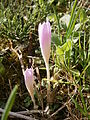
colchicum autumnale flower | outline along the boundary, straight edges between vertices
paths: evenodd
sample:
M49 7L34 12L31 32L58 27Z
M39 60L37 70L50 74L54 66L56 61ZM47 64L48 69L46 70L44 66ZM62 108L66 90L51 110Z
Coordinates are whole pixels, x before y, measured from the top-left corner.
M42 55L45 62L47 73L47 81L48 79L47 84L48 84L47 91L47 99L49 102L50 96L50 84L49 79L50 79L49 64L50 53L51 41L51 29L49 21L48 20L42 24L40 23L38 28L39 38L40 46Z
M51 40L51 30L50 23L47 21L42 24L40 23L38 28L39 38L40 46L43 58L44 58L45 63L48 63L49 61L50 54Z
M25 83L27 89L29 93L34 104L34 108L36 109L37 105L35 104L34 93L34 80L33 69L32 68L28 69L28 67L25 71L24 75Z

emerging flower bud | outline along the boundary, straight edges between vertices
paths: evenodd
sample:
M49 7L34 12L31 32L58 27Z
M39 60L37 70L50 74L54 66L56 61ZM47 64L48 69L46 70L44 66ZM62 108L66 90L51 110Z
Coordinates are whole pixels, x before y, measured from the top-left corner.
M48 79L47 84L48 84L47 91L47 100L49 103L50 99L50 88L51 90L50 84L50 80L49 82L50 77L49 64L50 51L51 41L51 31L50 22L49 24L48 20L42 24L40 23L38 28L39 38L40 45L42 54L43 57L45 62L47 73L47 81Z
M28 91L30 92L30 89L33 88L34 80L33 71L30 67L30 69L27 68L25 71L25 77L24 75L25 79L25 84Z
M40 45L43 58L44 58L45 63L48 63L49 61L50 53L51 39L51 29L50 24L47 20L47 22L45 22L42 24L40 23L38 28L39 38Z
M34 83L34 79L33 70L32 68L28 69L28 67L25 71L24 77L25 79L25 84L28 91L34 104L34 108L36 108L37 107L35 103L34 94L34 85L33 87Z

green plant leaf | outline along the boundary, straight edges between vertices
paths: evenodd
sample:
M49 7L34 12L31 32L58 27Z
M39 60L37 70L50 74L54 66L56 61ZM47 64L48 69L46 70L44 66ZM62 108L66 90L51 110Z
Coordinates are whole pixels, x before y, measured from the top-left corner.
M85 22L87 20L87 16L85 10L82 8L80 11L80 22Z
M61 55L65 54L63 53L69 51L71 48L71 40L69 40L66 42L61 46L57 47L56 53L60 55Z
M71 40L69 40L62 46L62 50L65 51L65 52L70 50L71 48Z
M61 51L63 50L59 47L61 46L57 47L56 51L56 55L59 56L60 62L63 63L64 61L64 51Z
M62 64L64 62L64 58L65 52L68 52L71 48L71 40L69 40L62 45L63 46L58 46L56 50L56 53L59 57Z
M16 84L12 91L9 97L5 107L5 110L2 116L1 120L7 120L8 114L9 116L9 111L10 111L13 105L15 98L18 87Z

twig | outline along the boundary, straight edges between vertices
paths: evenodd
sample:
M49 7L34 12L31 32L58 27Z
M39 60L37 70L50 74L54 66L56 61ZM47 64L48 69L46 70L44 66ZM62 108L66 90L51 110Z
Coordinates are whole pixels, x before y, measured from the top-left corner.
M70 116L69 118L65 118L64 120L71 120Z
M36 114L37 113L42 114L44 112L41 110L31 110L29 111L28 109L27 111L23 111L17 112L16 113L25 115Z
M28 120L37 120L37 119L29 117L29 116L22 115L18 113L13 112L9 112L9 116L13 116L14 117L23 119ZM3 113L4 113L5 110L1 108L0 107L0 112Z
M12 92L12 85L10 79L8 80L9 82L10 89Z

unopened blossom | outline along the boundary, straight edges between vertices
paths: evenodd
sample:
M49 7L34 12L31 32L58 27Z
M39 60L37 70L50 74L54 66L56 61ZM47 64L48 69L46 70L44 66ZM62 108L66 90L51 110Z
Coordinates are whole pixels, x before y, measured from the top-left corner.
M44 21L42 25L40 22L38 29L39 37L40 46L42 55L44 59L46 67L47 73L47 81L48 79L47 84L48 84L47 91L47 100L49 103L50 99L50 88L51 90L50 85L50 80L49 82L50 77L49 64L50 51L51 43L51 29L49 21L47 20L45 23Z
M28 91L34 104L34 109L36 106L34 96L34 80L33 69L31 68L29 69L28 67L25 71L24 76L25 80L25 84Z
M50 53L51 39L51 29L49 21L47 21L42 24L40 23L38 28L39 38L40 46L43 58L44 58L45 63L48 63L49 61Z

